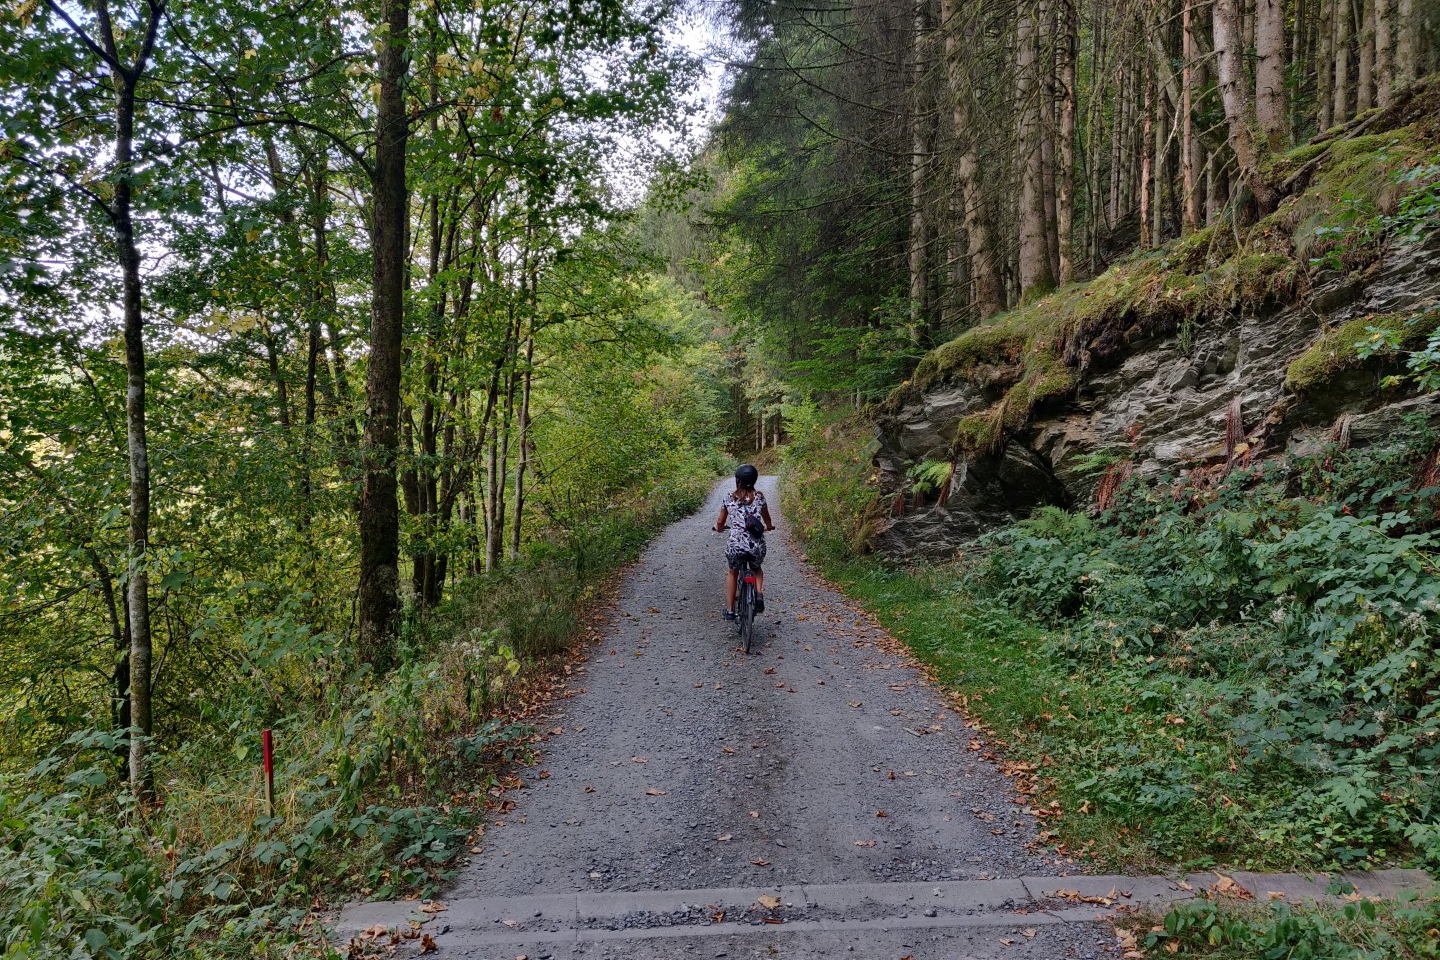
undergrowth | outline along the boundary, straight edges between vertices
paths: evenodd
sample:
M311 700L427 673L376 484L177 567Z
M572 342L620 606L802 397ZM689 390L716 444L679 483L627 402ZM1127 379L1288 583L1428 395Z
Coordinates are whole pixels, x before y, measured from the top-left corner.
M632 559L654 532L698 507L713 481L707 473L695 472L659 483L650 497L632 496L565 540L532 545L524 560L468 582L441 610L426 618L410 617L403 640L405 663L381 679L353 669L333 637L309 633L291 609L246 634L254 688L203 699L209 735L195 737L157 759L155 806L137 808L118 776L125 743L115 732L80 732L30 771L0 778L0 954L6 960L57 957L115 958L337 956L312 918L312 907L341 896L395 897L434 889L476 829L506 760L524 757L526 677L547 670L546 659L568 648L579 613L614 569ZM265 807L259 764L261 728L275 730L277 799L273 813Z
M1411 894L1394 902L1377 902L1352 896L1342 905L1292 905L1278 901L1262 906L1230 901L1192 900L1175 908L1161 918L1142 918L1126 923L1137 946L1154 956L1206 957L1215 960L1429 960L1440 955L1440 900Z

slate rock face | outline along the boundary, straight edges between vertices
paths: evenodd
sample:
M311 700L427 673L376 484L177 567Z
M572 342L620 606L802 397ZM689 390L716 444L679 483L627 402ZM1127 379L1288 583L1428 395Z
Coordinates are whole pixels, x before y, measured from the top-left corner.
M1353 365L1297 391L1286 384L1287 368L1324 334L1355 318L1423 309L1440 301L1440 233L1438 229L1420 240L1392 249L1363 276L1320 277L1300 303L1265 315L1211 315L1190 329L1133 343L1109 367L1088 369L1071 399L1035 413L998 455L960 455L948 488L918 496L907 476L916 463L950 460L958 420L988 407L994 398L961 379L941 380L877 427L879 448L875 458L882 493L891 505L890 516L877 537L877 549L894 558L945 558L985 532L1027 516L1040 504L1079 505L1092 502L1100 476L1084 459L1101 451L1129 455L1138 473L1179 472L1226 459L1227 420L1236 413L1252 458L1320 449L1344 417L1352 444L1362 445L1382 438L1416 413L1440 426L1440 396L1381 389L1381 378L1397 370L1394 360Z

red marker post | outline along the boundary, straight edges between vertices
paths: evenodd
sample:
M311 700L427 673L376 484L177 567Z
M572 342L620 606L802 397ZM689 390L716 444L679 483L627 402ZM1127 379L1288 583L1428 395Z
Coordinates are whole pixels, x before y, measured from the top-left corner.
M274 775L273 752L273 738L271 729L264 729L262 733L263 759L263 766L265 778L265 794L269 816L274 817Z

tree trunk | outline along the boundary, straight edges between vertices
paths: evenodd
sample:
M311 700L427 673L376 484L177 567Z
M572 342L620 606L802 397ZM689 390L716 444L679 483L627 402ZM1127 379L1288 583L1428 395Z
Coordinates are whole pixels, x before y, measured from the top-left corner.
M1140 247L1145 248L1154 246L1158 241L1152 222L1152 206L1156 206L1152 192L1153 170L1156 153L1154 149L1155 141L1155 100L1153 79L1147 78L1144 93L1139 186L1139 209Z
M1316 72L1317 125L1321 134L1335 124L1333 87L1334 73L1333 65L1335 8L1343 0L1320 0L1320 16L1317 28L1317 55L1314 60Z
M1255 49L1256 117L1271 151L1282 151L1289 142L1289 122L1284 75L1285 11L1284 0L1256 0Z
M1229 186L1224 161L1226 154L1219 152L1212 152L1208 158L1206 173L1206 221L1207 225L1216 223L1222 214L1229 197Z
M108 0L98 0L94 5L100 47L76 24L69 25L103 61L114 93L114 167L111 204L105 209L114 232L122 283L122 310L126 373L126 439L128 463L128 503L126 621L129 636L128 671L124 663L116 667L115 680L127 682L131 736L128 751L128 774L134 796L143 801L153 797L153 783L149 760L153 722L152 695L152 641L148 587L148 553L150 518L150 489L146 416L146 364L141 263L133 217L133 177L135 165L135 125L138 85L147 68L165 11L165 0L149 0L146 24L134 63L121 62Z
M1075 279L1074 227L1075 187L1074 154L1078 97L1076 62L1078 54L1078 14L1074 0L1058 0L1060 6L1059 55L1060 110L1057 158L1059 167L1057 177L1057 216L1055 228L1058 242L1059 283L1069 283Z
M1375 49L1374 0L1360 0L1360 32L1358 37L1359 51L1356 102L1356 114L1362 113L1374 106L1374 71Z
M961 49L961 36L967 25L956 19L956 0L942 0L942 20L945 32L946 75L952 109L951 116L956 148L955 173L963 215L972 285L972 306L976 318L983 319L1000 312L1004 306L1004 296L999 273L999 260L987 205L980 181L980 168L975 143L977 133L971 122L971 91Z
M498 422L493 419L488 430L486 462L485 513L485 544L483 568L486 573L493 572L498 566L501 552L502 532L500 528L499 501L503 483L501 475L503 464L499 458L499 435Z
M1115 90L1116 101L1113 112L1113 120L1110 138L1109 188L1106 209L1106 228L1114 229L1122 214L1121 201L1124 136L1129 132L1126 123L1126 99L1128 87L1124 73L1117 80Z
M517 458L514 483L510 552L511 558L518 559L522 542L522 524L525 501L525 481L529 465L530 437L529 430L534 348L533 336L527 336L522 353L522 379L520 407L517 419ZM532 275L532 292L534 279Z
M1194 18L1193 0L1182 0L1182 90L1181 94L1182 156L1183 230L1188 233L1199 229L1202 220L1201 199L1201 184L1203 177L1203 149L1194 127L1194 115L1196 107L1195 89L1197 85L1203 89L1204 77L1197 75L1204 67L1196 63L1197 49Z
M149 738L153 733L152 684L152 643L148 589L148 551L150 516L150 489L146 416L146 364L140 259L134 233L130 173L133 166L134 115L137 74L116 76L117 96L116 176L114 191L115 226L123 284L124 335L127 381L126 419L129 466L129 510L127 592L130 639L129 668L131 724L141 735L130 740L129 777L138 796L149 796L152 789L148 762Z
M1023 300L1054 288L1046 231L1043 189L1043 161L1039 82L1038 77L1037 20L1035 8L1025 8L1029 0L1020 0L1021 7L1017 32L1017 97L1020 113L1019 147L1021 167L1019 261L1020 296Z
M1395 56L1394 61L1395 84L1400 87L1408 86L1418 77L1419 45L1421 27L1419 13L1414 0L1396 0Z
M1395 77L1393 38L1394 34L1391 21L1392 0L1373 0L1373 14L1376 102L1381 108L1389 105Z
M1334 0L1334 75L1333 98L1333 124L1345 123L1351 116L1349 101L1351 91L1350 66L1352 31L1351 27L1352 13L1350 0Z
M1253 105L1248 95L1240 36L1236 0L1215 0L1213 8L1215 50L1220 94L1241 176L1253 195L1260 215L1264 216L1274 210L1279 201L1279 193L1264 178L1260 169L1261 155L1253 133L1255 122Z
M1056 12L1051 5L1051 0L1039 0L1037 8L1037 92L1039 103L1041 158L1041 182L1047 252L1052 278L1059 277L1059 247L1056 226L1058 221L1057 206L1056 143L1058 111L1056 46L1053 39L1056 32Z
M910 196L911 210L908 249L910 337L919 342L926 326L928 281L927 265L928 225L925 199L927 146L925 111L923 101L925 67L922 46L926 32L928 0L914 0L912 50L914 84L911 91L911 117Z
M396 476L402 358L407 208L405 152L408 134L404 89L407 66L408 0L382 0L382 21L387 28L379 52L379 101L376 122L377 141L374 166L372 239L374 256L370 346L366 386L367 405L363 446L363 484L358 518L361 538L357 651L360 661L381 672L394 665L399 608L399 513Z

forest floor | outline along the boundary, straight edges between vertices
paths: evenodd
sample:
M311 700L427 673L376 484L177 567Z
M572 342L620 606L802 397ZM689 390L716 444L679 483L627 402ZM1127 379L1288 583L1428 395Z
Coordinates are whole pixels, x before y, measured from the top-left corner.
M406 927L408 919L427 921L403 950L434 943L443 957L490 958L631 957L879 957L1065 960L1119 955L1114 927L1097 919L1097 908L1181 899L1185 888L1157 878L1093 878L1040 842L1023 770L1004 767L966 717L864 611L820 579L785 536L774 477L761 480L781 532L770 537L765 612L750 656L737 649L735 627L722 619L723 539L709 531L726 486L716 488L702 512L667 528L623 580L598 637L537 721L543 733L529 764L520 765L443 904L367 904L348 908L337 927L344 934Z

